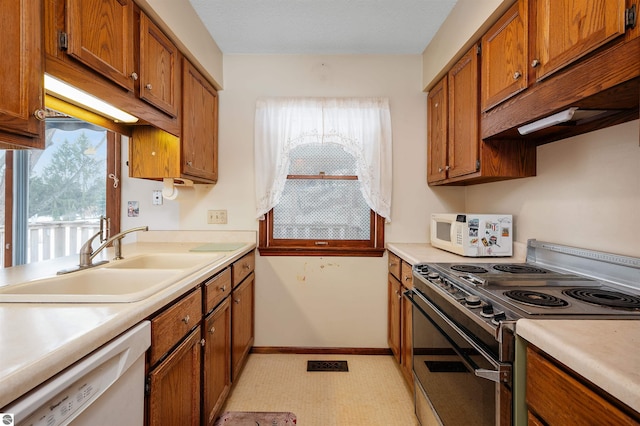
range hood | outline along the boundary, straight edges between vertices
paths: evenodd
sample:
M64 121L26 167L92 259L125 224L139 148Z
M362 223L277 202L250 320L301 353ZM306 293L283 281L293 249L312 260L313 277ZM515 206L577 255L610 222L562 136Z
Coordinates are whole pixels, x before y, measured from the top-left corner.
M591 110L587 109L581 109L578 107L572 107L567 109L540 119L528 124L522 126L517 129L520 135L525 135L540 131L556 125L577 126L587 123L591 121L606 117L617 113L617 110L595 109Z

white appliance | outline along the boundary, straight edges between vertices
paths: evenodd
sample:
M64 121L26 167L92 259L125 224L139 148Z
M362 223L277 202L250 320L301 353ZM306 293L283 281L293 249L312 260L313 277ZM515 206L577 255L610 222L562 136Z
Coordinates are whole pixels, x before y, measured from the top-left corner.
M150 321L144 321L95 351L41 385L0 410L5 415L11 415L13 422L5 423L11 425L45 425L50 426L71 425L142 425L144 421L145 352L151 346Z
M439 214L432 214L430 232L431 245L463 256L474 257L512 256L512 247L513 221L511 215L501 214L475 214L441 213Z

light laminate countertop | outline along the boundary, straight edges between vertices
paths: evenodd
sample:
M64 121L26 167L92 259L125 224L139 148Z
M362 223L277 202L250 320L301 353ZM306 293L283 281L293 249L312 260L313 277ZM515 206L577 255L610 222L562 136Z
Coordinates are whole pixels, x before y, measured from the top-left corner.
M169 253L186 252L205 243L218 242L244 242L243 246L237 250L226 252L210 252L214 261L202 268L182 276L174 283L150 297L134 303L77 303L69 304L47 303L0 303L0 409L38 385L148 317L155 312L201 283L205 278L223 269L255 248L255 232L223 233L164 231L149 231L135 243L122 245L125 258L144 253ZM0 286L7 285L54 275L56 271L76 265L78 261L77 256L0 270ZM113 254L110 249L102 258L107 259ZM216 258L221 253L224 257Z
M640 413L640 321L634 320L536 320L522 319L517 322L516 330L517 334L575 372L636 411Z

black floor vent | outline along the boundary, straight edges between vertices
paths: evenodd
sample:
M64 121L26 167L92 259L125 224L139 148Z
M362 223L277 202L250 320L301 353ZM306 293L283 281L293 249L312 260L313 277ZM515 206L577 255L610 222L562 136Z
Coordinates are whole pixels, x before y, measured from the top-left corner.
M348 372L348 366L347 361L325 361L311 360L307 362L307 372L315 372L317 371L322 372Z

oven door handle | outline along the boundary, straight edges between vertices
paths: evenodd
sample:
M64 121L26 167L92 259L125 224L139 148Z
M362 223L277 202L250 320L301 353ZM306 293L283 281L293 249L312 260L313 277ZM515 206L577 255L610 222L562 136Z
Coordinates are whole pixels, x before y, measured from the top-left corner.
M417 302L413 300L413 296L417 296L425 303L444 321L469 344L485 359L497 369L482 369L471 359L450 339L443 333L463 362L467 367L474 372L474 375L497 383L510 381L511 377L511 369L509 365L495 361L487 352L471 339L452 321L445 315L438 310L433 303L423 296L416 290L416 289L405 291L404 296L425 315L428 316Z

